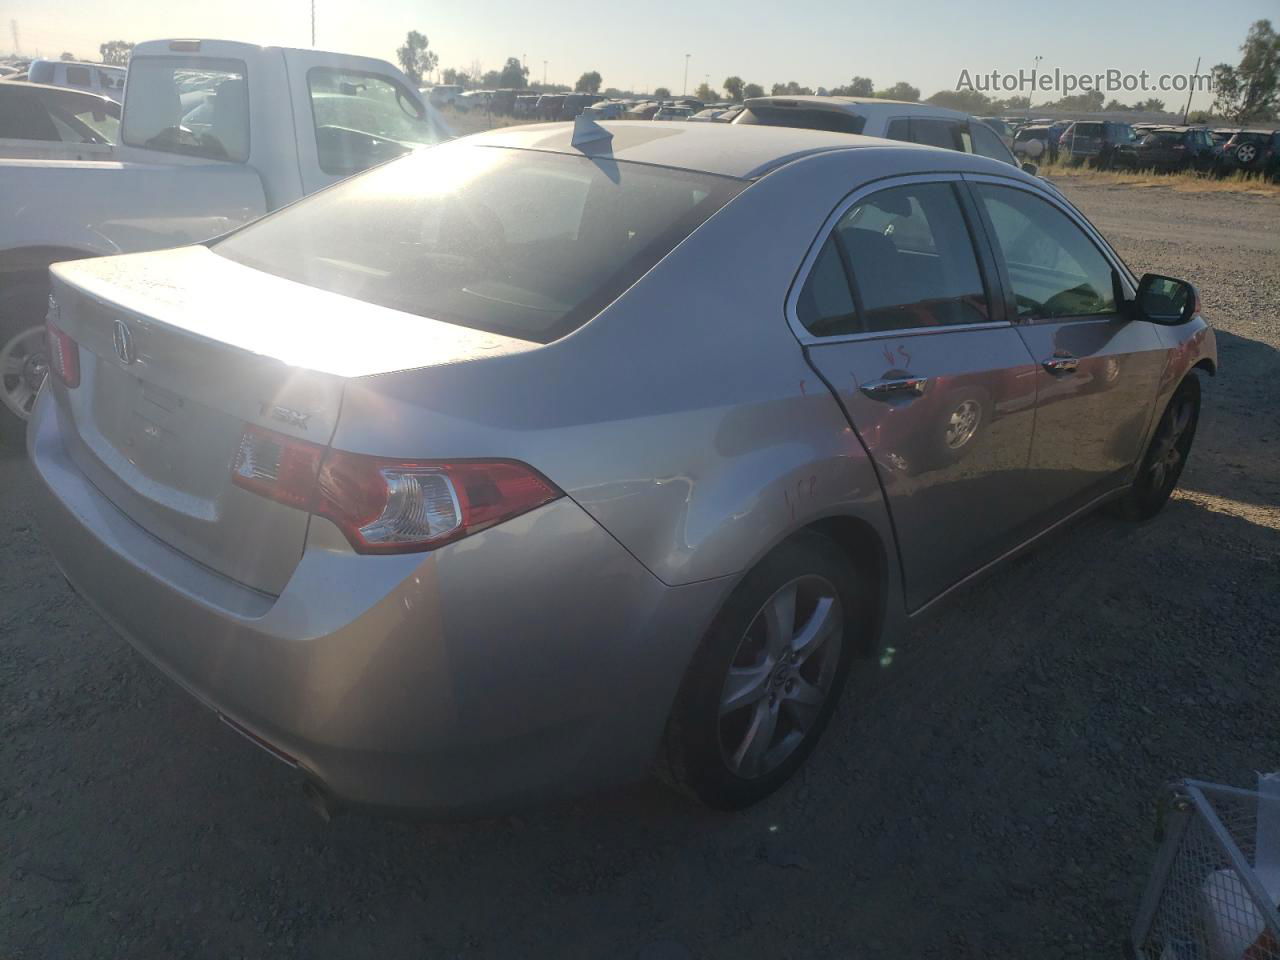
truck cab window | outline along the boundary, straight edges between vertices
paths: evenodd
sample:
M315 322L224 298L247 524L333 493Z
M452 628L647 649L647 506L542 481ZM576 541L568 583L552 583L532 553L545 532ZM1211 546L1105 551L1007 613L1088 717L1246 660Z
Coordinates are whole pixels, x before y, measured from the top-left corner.
M318 67L308 71L307 78L315 126L318 160L321 170L328 174L349 175L405 153L418 146L435 144L443 139L417 97L388 76Z
M122 141L127 145L215 160L242 162L248 160L250 135L248 94L245 65L242 61L199 57L135 57L130 64L131 76L128 107L124 110Z

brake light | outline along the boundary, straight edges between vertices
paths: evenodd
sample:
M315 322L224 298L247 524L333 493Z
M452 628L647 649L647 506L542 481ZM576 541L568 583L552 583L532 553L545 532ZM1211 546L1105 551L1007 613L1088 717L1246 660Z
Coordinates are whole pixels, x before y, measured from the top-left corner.
M46 319L46 327L50 366L69 389L78 387L81 377L79 351L78 344L55 324L52 319Z
M337 524L357 552L383 554L425 551L457 540L532 510L564 494L530 466L511 460L467 460L453 461L399 460L342 452L249 425L245 431L231 472L234 484L289 506L310 511Z

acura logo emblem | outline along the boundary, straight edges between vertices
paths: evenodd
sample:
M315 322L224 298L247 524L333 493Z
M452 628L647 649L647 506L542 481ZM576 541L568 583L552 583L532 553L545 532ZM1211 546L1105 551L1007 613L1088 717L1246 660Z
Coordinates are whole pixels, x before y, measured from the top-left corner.
M131 332L123 321L117 320L114 325L113 334L113 344L115 352L121 362L127 365L133 363L136 359L136 355Z

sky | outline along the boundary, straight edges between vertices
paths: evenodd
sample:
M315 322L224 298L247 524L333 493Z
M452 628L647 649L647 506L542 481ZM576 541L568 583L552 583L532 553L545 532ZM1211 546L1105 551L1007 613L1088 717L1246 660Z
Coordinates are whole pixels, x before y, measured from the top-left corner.
M1109 70L1190 73L1201 56L1203 73L1216 62L1238 63L1240 45L1253 20L1280 17L1276 0L1168 0L1158 3L1118 3L1114 0L1071 0L1064 2L920 0L910 5L821 0L801 4L762 0L739 0L731 8L652 0L646 4L602 4L597 0L495 0L430 3L417 0L315 0L317 47L392 60L408 29L426 34L443 67L495 69L510 56L525 58L532 81L546 80L572 84L583 71L599 70L606 85L643 92L660 85L681 93L688 53L688 93L707 78L715 88L730 74L764 85L792 80L811 87L839 85L855 75L870 76L880 88L904 79L928 94L955 87L962 70L974 72L1030 70L1037 55L1042 69L1087 73ZM21 53L56 56L65 50L95 60L101 41L199 37L304 47L310 45L311 1L301 0L0 0L0 52L13 47L10 22L17 21ZM1209 95L1197 94L1192 109L1208 105ZM1124 102L1140 99L1137 95L1116 94ZM1176 95L1154 94L1172 103Z

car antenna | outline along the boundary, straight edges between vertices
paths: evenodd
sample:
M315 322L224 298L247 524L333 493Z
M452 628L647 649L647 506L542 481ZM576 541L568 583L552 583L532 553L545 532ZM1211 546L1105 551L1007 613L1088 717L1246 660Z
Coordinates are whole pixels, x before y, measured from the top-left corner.
M611 140L614 135L589 116L582 114L575 119L571 145L580 148L587 144L602 140Z

